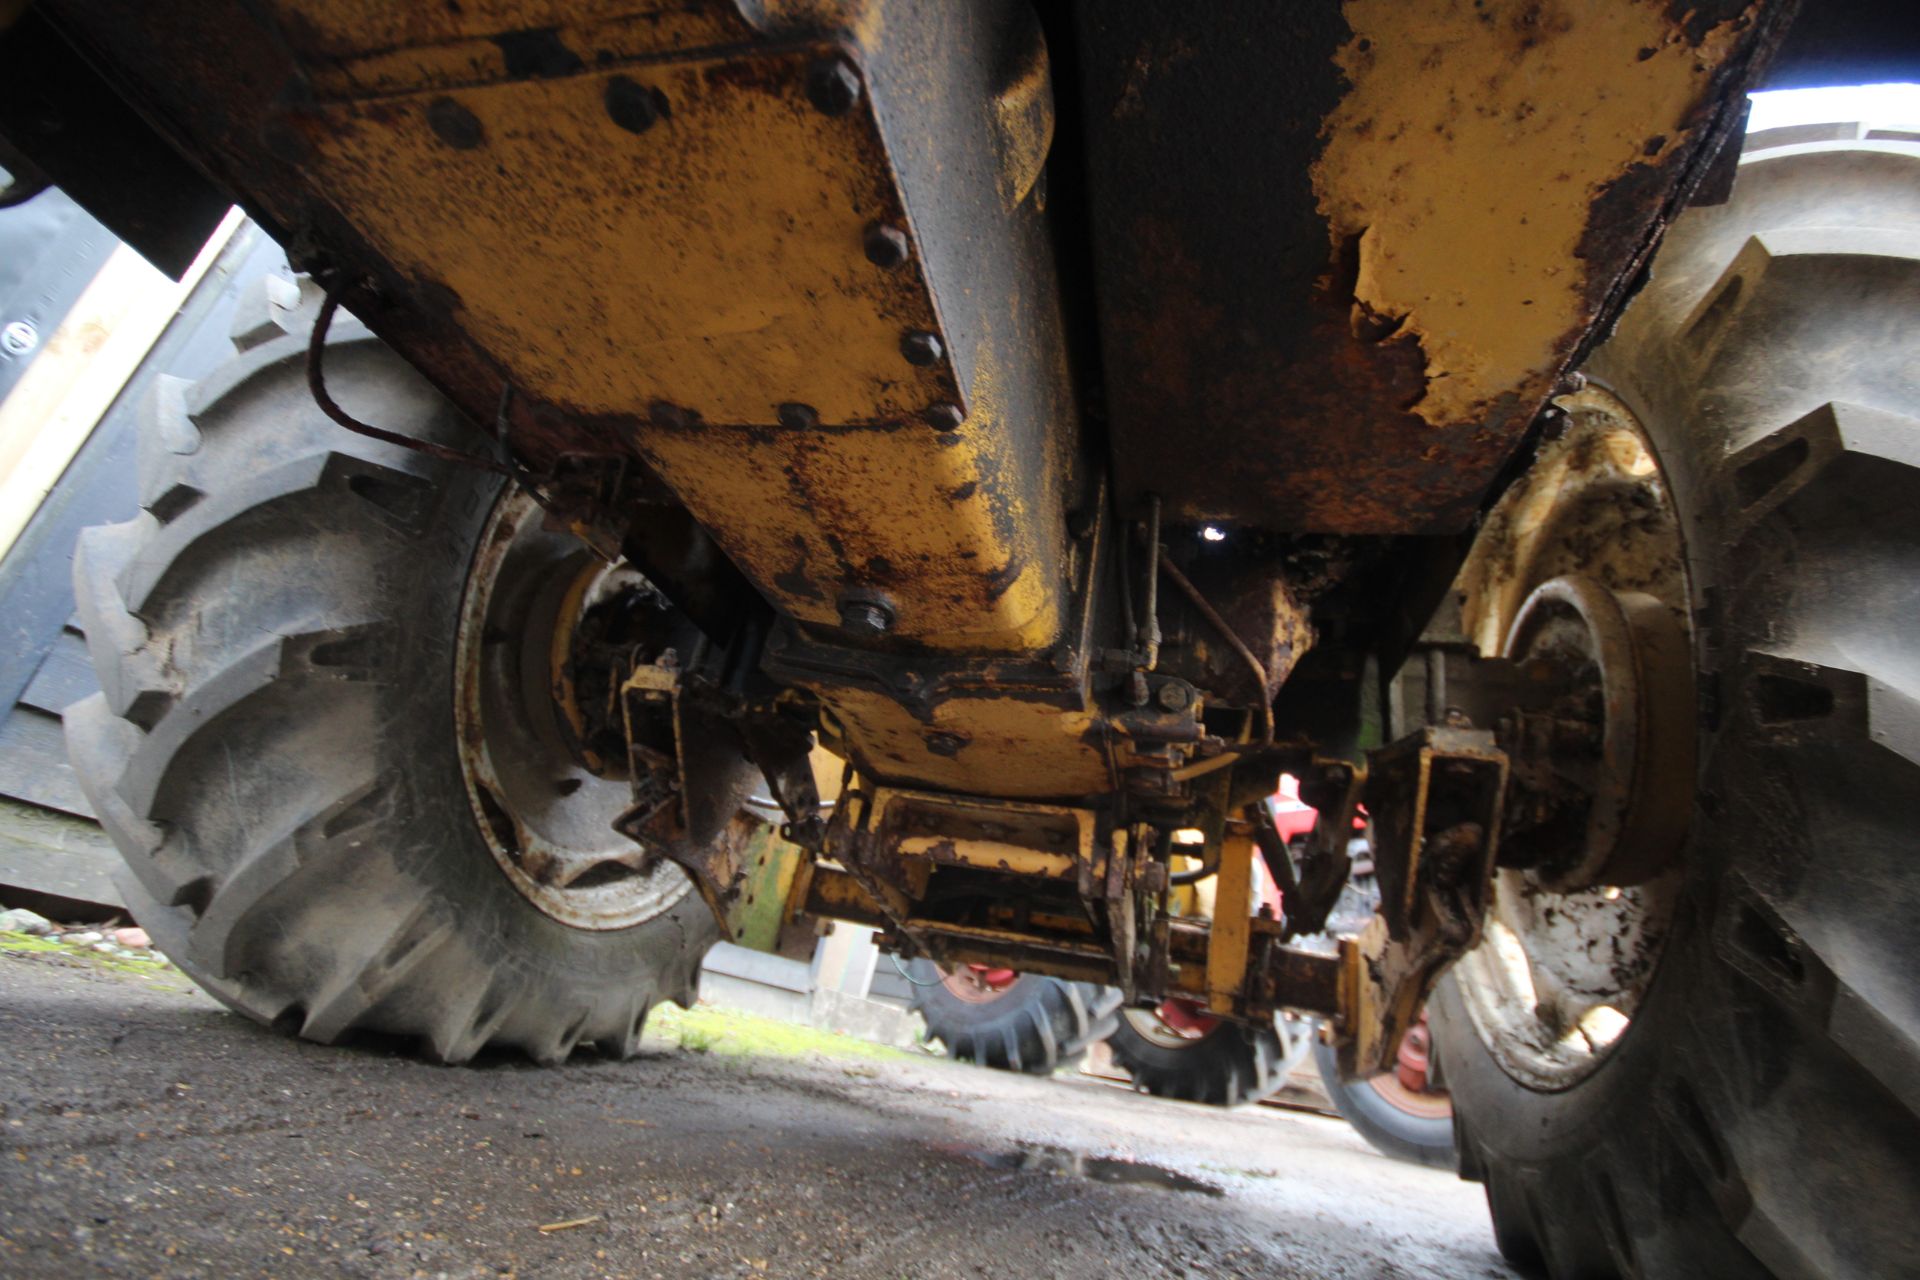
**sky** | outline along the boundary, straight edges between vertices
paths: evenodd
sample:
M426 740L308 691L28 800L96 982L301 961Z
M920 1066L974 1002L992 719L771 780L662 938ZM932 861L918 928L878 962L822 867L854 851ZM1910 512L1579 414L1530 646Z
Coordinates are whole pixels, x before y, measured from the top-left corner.
M1920 84L1896 83L1834 88L1793 89L1752 94L1748 130L1753 131L1795 124L1849 122L1861 121L1877 127L1910 128L1920 131Z

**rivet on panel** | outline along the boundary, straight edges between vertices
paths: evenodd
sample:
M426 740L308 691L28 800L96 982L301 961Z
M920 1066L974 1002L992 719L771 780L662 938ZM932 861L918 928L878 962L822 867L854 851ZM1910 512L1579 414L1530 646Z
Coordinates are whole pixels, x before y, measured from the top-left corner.
M484 129L473 113L452 98L443 96L433 100L426 109L426 118L433 131L442 141L458 150L470 150L479 147L484 141Z
M855 636L876 637L886 634L894 626L894 612L884 600L865 593L849 593L839 601L839 611L842 629Z
M930 426L939 431L946 432L957 430L964 422L964 415L959 406L945 402L932 404L922 411L922 418Z
M803 403L787 402L777 406L777 420L781 426L791 429L809 429L819 426L819 415L813 407Z
M901 338L900 349L906 361L916 366L925 367L937 364L944 356L944 347L938 335L925 331L909 331Z
M615 75L607 81L603 95L605 109L612 122L622 129L635 134L645 133L665 114L662 109L663 99L658 93L623 75Z
M861 91L859 78L851 66L842 58L833 57L819 60L809 69L806 87L809 99L816 109L829 116L845 115L858 101Z
M863 237L863 248L868 261L884 269L897 268L906 262L909 256L910 246L905 233L897 228L876 222L867 228Z

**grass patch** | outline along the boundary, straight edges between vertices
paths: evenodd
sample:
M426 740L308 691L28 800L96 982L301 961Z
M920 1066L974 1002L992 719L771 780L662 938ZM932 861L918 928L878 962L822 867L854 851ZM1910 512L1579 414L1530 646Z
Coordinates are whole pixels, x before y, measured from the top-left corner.
M126 977L135 977L177 990L186 991L192 989L177 969L159 959L136 955L114 955L93 950L91 944L70 943L58 938L39 937L10 931L0 931L0 953L107 972Z
M688 1010L666 1005L654 1012L648 1023L648 1031L687 1051L733 1057L800 1058L815 1056L838 1059L905 1060L914 1057L904 1050L790 1023L704 1005Z

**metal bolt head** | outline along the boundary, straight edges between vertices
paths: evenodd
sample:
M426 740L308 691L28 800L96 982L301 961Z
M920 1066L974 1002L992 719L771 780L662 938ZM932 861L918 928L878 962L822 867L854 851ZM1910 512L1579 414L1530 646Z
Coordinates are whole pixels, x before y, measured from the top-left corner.
M1161 708L1169 712L1180 712L1185 710L1193 703L1192 690L1182 681L1170 680L1161 684L1156 692L1155 699Z
M944 347L939 335L925 331L908 331L901 339L900 348L902 355L910 364L920 367L936 365L944 356Z
M849 598L840 603L841 628L852 635L870 638L882 636L892 629L894 621L892 611L879 601L867 598Z
M603 93L604 107L611 121L620 128L634 134L644 133L666 114L663 95L623 75L616 75L609 79Z
M922 413L922 419L935 429L942 432L956 431L964 423L964 413L958 405L945 402L931 404Z
M869 225L863 236L863 250L868 260L876 266L886 269L897 268L906 262L910 253L910 245L905 233L897 228L880 223Z
M955 757L967 744L967 739L958 734L944 731L937 731L926 735L924 741L928 750L934 754L948 758Z
M810 429L819 426L819 414L813 407L800 402L785 402L777 406L777 420L781 426L791 429Z
M684 429L689 423L689 415L686 409L663 400L656 400L649 407L649 419L654 425L671 430Z
M485 138L483 126L471 111L450 97L442 96L433 100L427 107L426 118L435 135L448 145L460 150L471 150L481 146Z
M828 116L840 116L846 114L858 102L861 92L860 79L846 59L834 57L819 60L809 69L806 87L809 100L817 110Z
M33 351L39 345L40 337L36 327L28 320L14 320L0 329L0 350L11 356L23 356Z

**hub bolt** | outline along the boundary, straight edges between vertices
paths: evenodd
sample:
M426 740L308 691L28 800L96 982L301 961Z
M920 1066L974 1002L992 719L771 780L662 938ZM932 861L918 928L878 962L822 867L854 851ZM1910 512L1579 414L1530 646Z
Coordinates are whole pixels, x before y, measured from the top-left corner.
M1182 681L1170 680L1160 685L1156 693L1156 700L1162 709L1176 713L1186 710L1193 702L1192 689Z
M946 402L932 404L922 412L922 418L928 425L941 432L954 432L964 423L964 414L958 405Z

